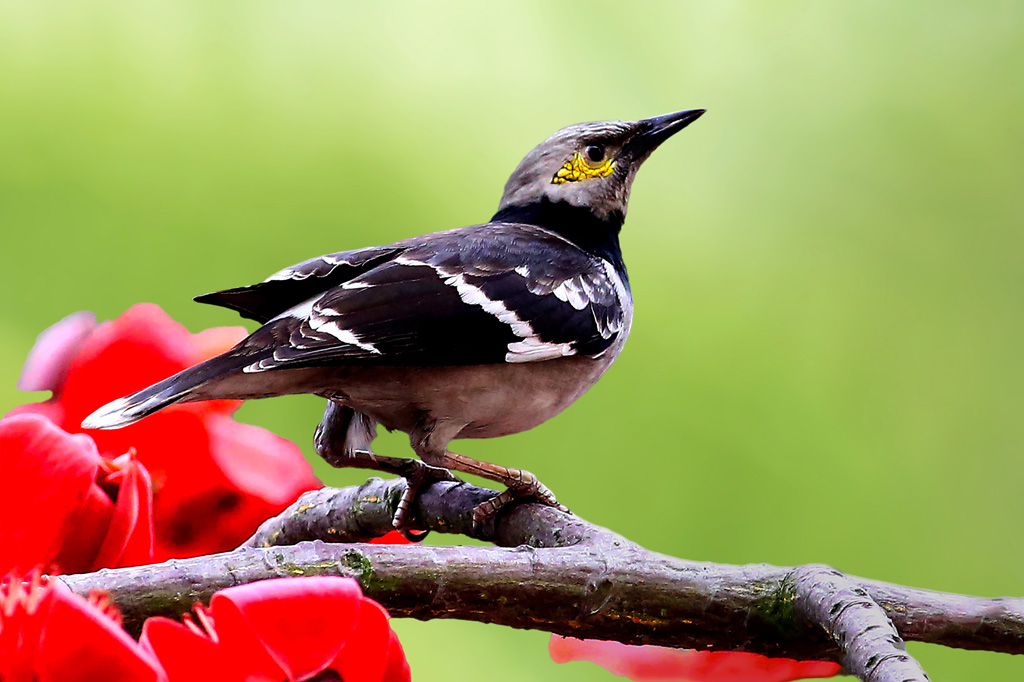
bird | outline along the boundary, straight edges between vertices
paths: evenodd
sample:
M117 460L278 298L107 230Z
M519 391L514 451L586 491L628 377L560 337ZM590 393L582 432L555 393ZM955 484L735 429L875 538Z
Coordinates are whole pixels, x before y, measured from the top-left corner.
M392 522L405 532L415 525L410 510L418 492L429 480L458 480L453 472L475 474L506 487L474 509L473 523L481 527L515 499L527 498L568 511L532 472L477 460L448 450L454 439L498 437L529 430L564 410L586 392L618 357L632 327L633 299L619 240L636 171L658 146L704 114L705 109L691 109L634 121L599 121L566 126L526 154L508 179L496 212L487 223L416 236L389 244L328 254L285 268L260 283L197 296L196 301L228 308L263 325L228 351L96 410L81 423L84 429L119 429L175 403L222 399L253 399L308 392L327 399L327 407L313 439L316 451L333 466L354 466L399 474L409 480ZM417 459L376 455L371 448L378 425L407 433Z

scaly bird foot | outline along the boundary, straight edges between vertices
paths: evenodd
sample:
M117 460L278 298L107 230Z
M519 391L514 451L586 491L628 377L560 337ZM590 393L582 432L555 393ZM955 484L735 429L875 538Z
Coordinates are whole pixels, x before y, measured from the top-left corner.
M486 524L495 518L500 511L510 503L518 499L533 497L540 503L567 513L572 513L566 506L559 503L551 490L537 479L535 475L526 470L518 470L517 480L511 482L506 490L496 495L492 498L478 505L473 511L473 523L474 531L480 532Z
M447 469L429 465L419 460L413 459L402 459L401 469L396 472L407 480L408 485L403 493L392 521L393 526L407 539L414 542L421 542L426 535L427 531L419 531L412 527L413 517L410 510L416 497L426 484L438 481L462 481Z

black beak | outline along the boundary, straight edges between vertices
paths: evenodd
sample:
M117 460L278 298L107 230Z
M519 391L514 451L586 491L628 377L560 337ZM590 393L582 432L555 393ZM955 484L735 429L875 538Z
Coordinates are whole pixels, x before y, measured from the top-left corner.
M641 160L646 158L664 141L693 122L705 113L706 109L692 109L641 120L636 123L638 132L626 143L624 151L634 158Z

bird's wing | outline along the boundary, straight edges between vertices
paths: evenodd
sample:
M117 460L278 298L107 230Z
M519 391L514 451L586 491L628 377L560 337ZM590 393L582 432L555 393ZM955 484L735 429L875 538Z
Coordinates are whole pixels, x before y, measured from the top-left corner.
M246 371L344 364L443 366L537 361L575 355L597 355L611 346L626 324L621 299L624 288L611 265L542 229L522 225L494 224L423 236L394 245L402 250L395 256L275 317L237 349L255 359Z
M240 287L194 297L197 302L221 306L235 310L244 317L265 323L287 310L388 260L404 250L398 245L387 245L330 254L308 260L280 271L258 284Z

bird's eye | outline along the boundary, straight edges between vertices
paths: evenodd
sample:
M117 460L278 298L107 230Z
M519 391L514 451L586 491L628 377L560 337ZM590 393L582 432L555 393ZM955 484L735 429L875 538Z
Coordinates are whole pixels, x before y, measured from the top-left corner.
M602 162L605 157L605 148L601 145L590 145L585 150L585 155L588 161L595 164Z
M604 145L594 144L575 150L571 156L554 175L551 183L556 184L608 177L614 173L616 166L614 161L608 153Z

